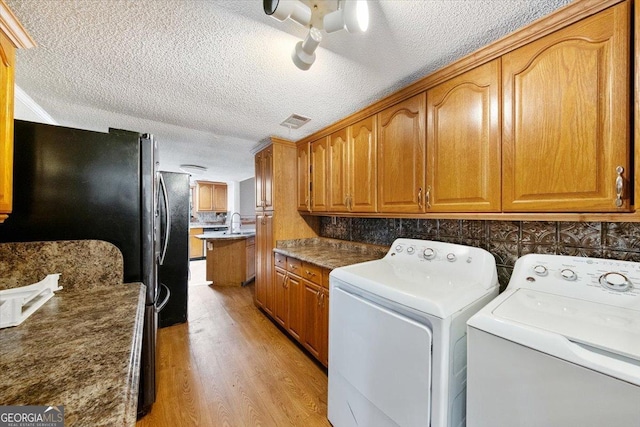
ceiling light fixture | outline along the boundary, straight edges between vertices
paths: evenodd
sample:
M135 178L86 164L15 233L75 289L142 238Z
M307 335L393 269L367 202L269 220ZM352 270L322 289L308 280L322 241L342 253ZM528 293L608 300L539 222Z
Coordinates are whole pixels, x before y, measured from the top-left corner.
M351 33L357 33L367 31L369 23L369 14L367 0L343 0L337 2L338 6L337 11L328 5L328 0L313 0L310 7L298 0L263 0L263 9L266 14L281 22L288 18L301 25L311 27L304 41L297 42L291 56L294 63L300 70L308 70L314 62L316 57L315 51L322 40L321 28L330 33L345 29Z
M203 166L191 164L181 164L179 167L182 172L188 173L194 175L200 175L208 171L208 168Z

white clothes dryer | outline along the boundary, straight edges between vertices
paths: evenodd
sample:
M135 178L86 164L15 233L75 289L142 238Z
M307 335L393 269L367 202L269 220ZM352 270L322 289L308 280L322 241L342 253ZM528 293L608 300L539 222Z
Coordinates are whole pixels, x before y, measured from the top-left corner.
M467 427L623 427L640 426L640 263L570 256L529 254L517 260L508 288L468 321L468 380Z
M466 320L499 293L494 256L482 249L440 242L398 238L384 258L332 270L330 277L329 327L329 365L328 418L334 427L366 426L371 427L403 426L462 427L465 422L466 370Z

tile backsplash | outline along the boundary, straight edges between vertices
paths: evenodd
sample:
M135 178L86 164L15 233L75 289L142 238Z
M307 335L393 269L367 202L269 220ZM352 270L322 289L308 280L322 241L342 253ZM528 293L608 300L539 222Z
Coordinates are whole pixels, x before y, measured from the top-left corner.
M582 222L489 221L473 220L395 219L322 217L320 223L320 235L324 237L375 244L390 245L395 239L400 237L442 241L483 248L492 253L496 260L501 290L508 284L516 260L522 255L530 253L538 253L607 258L640 262L640 223Z

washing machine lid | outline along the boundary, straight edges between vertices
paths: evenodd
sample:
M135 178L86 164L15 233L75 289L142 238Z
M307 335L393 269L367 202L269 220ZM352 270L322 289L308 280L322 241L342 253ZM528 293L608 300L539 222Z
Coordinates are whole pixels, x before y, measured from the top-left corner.
M532 290L522 288L515 291L491 311L497 321L504 320L550 332L564 337L571 341L616 354L635 360L640 362L640 311Z
M392 262L386 259L381 259L348 266L332 270L330 278L336 279L393 302L441 318L447 318L467 306L490 293L495 291L497 283L481 283L477 280L460 279L454 270L460 266L447 265L447 269L428 271L421 264Z

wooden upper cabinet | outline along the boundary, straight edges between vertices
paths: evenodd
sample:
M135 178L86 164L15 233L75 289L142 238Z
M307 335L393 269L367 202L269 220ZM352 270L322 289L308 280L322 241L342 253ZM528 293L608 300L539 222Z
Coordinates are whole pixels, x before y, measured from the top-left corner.
M13 127L14 85L15 47L4 34L0 30L0 223L4 221L12 211L13 153Z
M323 138L311 143L311 210L314 212L322 212L327 211L328 207L327 198L327 185L328 179L327 175L328 169L327 138Z
M501 159L499 110L500 60L497 59L445 82L427 91L427 183L425 203L427 212L499 212L501 199Z
M196 211L226 212L227 208L227 184L222 182L196 181Z
M270 145L255 155L256 210L273 210L273 190L272 186L273 176L273 146Z
M297 209L300 211L310 211L310 158L309 153L310 147L308 142L297 146Z
M503 211L623 212L630 209L630 192L627 184L631 178L630 161L630 24L629 3L624 2L511 52L503 57ZM617 183L623 184L621 198L617 193ZM624 171L620 174L616 171L619 167Z
M376 115L367 118L349 127L349 172L348 176L349 184L349 211L354 212L376 212L376 193L377 189L376 168Z
M348 208L348 195L349 191L348 184L349 167L348 148L348 136L347 127L332 134L328 137L327 156L328 163L327 170L327 211L347 212Z
M425 113L426 96L424 92L388 108L378 114L377 132L378 180L378 208L380 212L400 212L415 213L424 212L425 158L425 126L426 122Z

